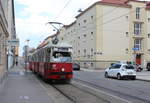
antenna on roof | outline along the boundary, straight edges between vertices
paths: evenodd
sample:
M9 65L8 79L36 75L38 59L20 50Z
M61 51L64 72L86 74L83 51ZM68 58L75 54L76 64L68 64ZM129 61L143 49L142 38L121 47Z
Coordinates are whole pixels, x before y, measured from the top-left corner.
M77 11L79 12L83 12L81 8Z

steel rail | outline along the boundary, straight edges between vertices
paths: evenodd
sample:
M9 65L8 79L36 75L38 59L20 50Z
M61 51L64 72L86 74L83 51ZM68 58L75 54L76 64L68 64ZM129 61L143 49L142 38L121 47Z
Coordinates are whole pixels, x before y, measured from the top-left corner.
M81 102L74 99L74 97L69 95L70 94L64 93L66 92L62 89L64 85L60 85L58 86L53 84L52 86L62 94L71 100L75 103L81 103ZM73 88L79 89L77 90L82 91L86 94L92 95L92 96L97 98L105 102L106 103L111 103L111 102L106 100L95 94L94 94L87 90L83 89L80 88L70 83L70 84L67 85L74 87ZM62 87L62 88L61 89L61 87Z
M103 92L105 89L105 93L107 91L109 91L113 93L118 94L119 96L128 97L123 99L125 99L129 98L141 101L143 103L150 103L150 100L146 100L136 96L131 95L124 93L123 93L119 91L113 90L109 88L98 85L92 83L88 81L83 80L75 78L73 80L77 82L79 82L89 86L91 86L97 89L102 90L103 88Z

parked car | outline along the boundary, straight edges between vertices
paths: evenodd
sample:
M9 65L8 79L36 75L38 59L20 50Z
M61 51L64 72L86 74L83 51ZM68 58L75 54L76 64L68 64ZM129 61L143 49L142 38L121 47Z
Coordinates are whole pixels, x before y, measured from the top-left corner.
M125 78L129 78L133 80L137 79L136 78L136 71L134 65L127 63L116 63L114 64L110 67L105 70L105 76L106 78L110 77L114 77L118 79L119 80Z
M80 70L80 65L76 63L73 63L73 70Z
M149 71L150 71L150 63L147 63L146 69Z

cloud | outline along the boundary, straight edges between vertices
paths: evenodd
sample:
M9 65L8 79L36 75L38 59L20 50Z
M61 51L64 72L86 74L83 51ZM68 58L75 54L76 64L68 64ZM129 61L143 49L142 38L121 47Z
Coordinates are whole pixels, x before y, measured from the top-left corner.
M99 0L70 0L69 4L65 8L64 5L69 1L67 0L15 0L15 6L16 24L16 28L17 34L20 40L20 56L22 53L22 49L25 44L25 40L30 39L30 44L32 47L36 47L39 43L39 42L43 40L48 36L54 33L52 26L48 25L44 25L48 22L54 20L62 23L67 24L71 23L74 19L74 17L78 14L77 12L79 8L83 8L82 9L86 8L93 3ZM61 10L64 9L63 11ZM60 12L61 11L63 12Z

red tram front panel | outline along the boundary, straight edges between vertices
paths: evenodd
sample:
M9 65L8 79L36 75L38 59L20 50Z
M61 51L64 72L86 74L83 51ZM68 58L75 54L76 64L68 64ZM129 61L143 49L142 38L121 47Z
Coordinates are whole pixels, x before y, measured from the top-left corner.
M64 79L68 80L72 79L73 75L72 74L72 63L45 63L44 68L44 75L43 76L47 79L56 79L54 80Z

